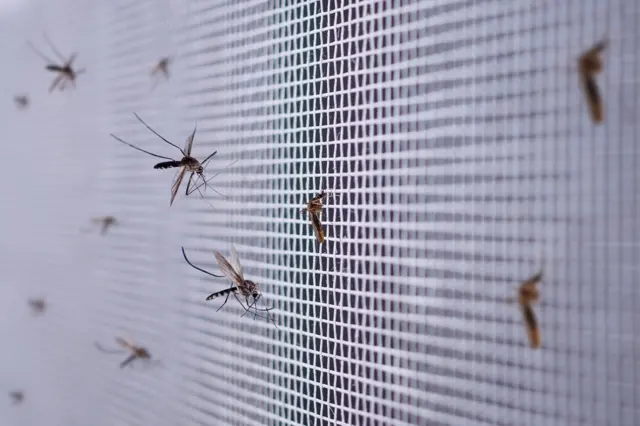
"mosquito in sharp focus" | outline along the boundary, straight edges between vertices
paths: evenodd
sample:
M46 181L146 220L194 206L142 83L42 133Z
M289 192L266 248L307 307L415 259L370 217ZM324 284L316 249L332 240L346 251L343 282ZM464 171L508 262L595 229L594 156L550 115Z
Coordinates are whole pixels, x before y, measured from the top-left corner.
M324 205L324 201L331 195L323 190L315 196L308 202L306 207L300 211L303 212L307 212L310 221L317 239L319 243L323 243L325 239L324 233L322 228L321 217Z
M19 110L23 110L27 108L29 105L29 100L28 96L24 95L17 95L13 98L16 105L16 106Z
M148 125L134 112L135 117L149 130L165 142L179 150L183 156L181 160L177 160L167 157L155 154L137 147L121 139L113 134L110 135L120 142L146 154L169 161L160 162L155 165L153 169L179 168L172 185L171 192L170 206L172 205L185 174L189 172L190 174L186 190L187 196L197 190L204 199L204 197L196 185L194 189L190 190L191 184L197 185L197 179L201 179L205 184L205 191L207 186L204 175L204 171L210 160L217 152L216 150L201 162L191 156L191 152L197 127L195 127L192 133L186 140L185 148L182 149L159 134ZM194 182L194 173L197 177Z
M28 302L29 306L31 309L33 314L36 315L44 313L47 307L46 302L44 298L35 298L33 299L29 299Z
M542 269L540 272L521 283L518 293L518 301L520 305L531 347L535 348L539 348L541 344L540 330L538 322L532 307L533 303L538 302L539 298L539 291L537 286L541 281L543 276Z
M607 47L607 41L603 40L581 55L578 61L579 72L586 100L590 110L591 117L594 123L601 123L604 119L604 108L602 99L599 88L596 81L595 76L601 72L603 68L602 52Z
M232 293L245 311L244 315L250 311L253 306L254 312L254 317L262 316L257 312L266 312L267 320L272 322L276 325L269 312L274 307L268 308L257 308L256 305L258 301L262 296L256 283L244 278L243 272L236 249L233 245L231 248L231 261L229 261L218 251L214 252L216 260L222 273L233 282L233 286L223 290L211 294L205 299L208 301L225 295L225 301L215 312L219 311L227 302ZM184 248L182 248L182 254L188 264L195 269L213 277L222 278L223 276L213 274L203 269L196 266L190 262L186 255ZM240 299L244 297L244 302Z
M121 350L109 350L104 348L96 342L94 343L97 349L102 352L110 354L123 353L124 351L128 351L131 353L130 356L120 363L120 368L124 368L135 360L138 359L149 361L151 360L151 355L149 351L144 347L135 345L133 342L126 340L122 338L116 337L115 339L117 344L123 349Z
M51 92L59 86L61 92L66 88L68 82L75 88L75 80L78 75L85 72L85 69L75 70L73 68L73 63L78 53L72 53L67 60L55 47L46 34L44 34L44 37L54 53L58 57L62 64L58 64L39 51L35 47L31 42L27 40L27 43L33 52L41 58L47 63L46 70L57 74L48 91Z

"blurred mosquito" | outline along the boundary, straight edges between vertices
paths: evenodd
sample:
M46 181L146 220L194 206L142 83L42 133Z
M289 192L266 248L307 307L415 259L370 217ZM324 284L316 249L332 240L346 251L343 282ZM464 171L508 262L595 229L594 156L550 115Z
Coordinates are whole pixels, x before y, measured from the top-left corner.
M61 62L58 64L35 48L35 47L31 42L27 40L27 43L33 52L41 58L47 63L46 70L57 74L48 91L51 92L59 86L61 92L66 89L68 82L75 88L75 80L78 75L85 72L86 69L74 70L72 66L77 54L73 52L67 60L56 48L45 33L44 37L53 52Z
M591 117L594 123L601 123L604 119L604 108L602 98L596 81L595 76L601 72L603 68L603 62L601 54L607 45L607 41L603 40L581 55L578 61L578 65L580 77L584 92L586 101L589 107Z
M120 363L120 368L123 368L130 364L137 359L144 360L150 362L151 360L151 355L149 351L144 347L135 345L133 342L126 340L122 338L116 337L115 339L117 344L123 349L121 350L110 350L103 348L100 344L96 342L94 343L97 349L104 353L112 354L121 353L128 351L131 353L130 356ZM154 362L160 363L161 361L157 360Z
M237 252L234 246L231 247L231 263L218 251L214 252L216 260L222 273L233 282L233 286L223 290L211 294L205 299L208 301L225 295L225 301L215 312L219 311L227 302L232 293L245 311L244 316L253 308L255 317L266 318L258 314L260 312L265 312L267 321L272 321L277 329L277 326L269 313L273 308L259 308L255 305L262 296L258 289L258 285L254 282L249 280L245 280ZM216 278L222 278L223 276L213 274L205 270L194 265L188 258L183 247L182 253L185 260L190 266L199 271ZM244 297L244 302L240 298Z
M153 169L179 168L172 185L171 192L170 206L172 205L185 174L189 172L190 174L186 190L186 196L190 195L197 190L204 199L204 196L200 190L200 186L195 186L198 179L202 179L205 185L205 190L209 186L204 176L204 171L211 159L218 151L214 151L201 162L191 156L191 152L197 127L194 127L192 134L187 138L184 150L169 141L154 130L148 125L134 112L135 117L149 130L165 142L179 150L183 156L181 160L177 160L167 157L155 154L135 146L121 139L113 134L110 135L120 142L146 154L169 161L157 163ZM194 184L194 188L190 189L192 184ZM194 181L194 173L197 177Z
M310 221L317 239L319 243L323 243L325 239L324 233L322 228L321 217L322 211L324 206L324 202L331 195L324 190L323 190L307 202L307 206L301 210L302 213L307 212Z
M543 277L542 268L539 272L521 283L518 293L518 299L527 331L531 347L534 348L539 348L541 344L541 339L539 325L532 307L533 303L538 302L539 298L539 291L537 286L541 281Z
M116 225L117 223L116 219L114 216L108 215L107 216L97 217L92 218L91 221L95 224L100 225L101 230L100 233L101 235L105 235L109 228Z
M47 306L44 298L38 298L36 299L30 299L28 300L28 304L31 309L33 314L36 315L41 314L45 311Z
M163 76L165 80L169 80L169 69L170 57L162 57L158 62L151 71L150 74L152 78L155 78L155 81L152 90L156 87L159 82L159 77Z
M19 110L23 110L27 108L29 105L29 98L25 95L15 95L13 99L16 106Z
M22 403L24 399L24 393L21 391L12 391L8 393L13 402L15 405Z

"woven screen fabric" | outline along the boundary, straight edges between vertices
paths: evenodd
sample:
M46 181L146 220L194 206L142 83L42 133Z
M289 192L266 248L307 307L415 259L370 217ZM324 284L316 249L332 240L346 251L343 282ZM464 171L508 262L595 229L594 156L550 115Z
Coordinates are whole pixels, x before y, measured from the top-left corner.
M0 407L0 424L206 426L227 425L635 425L640 422L638 313L640 265L639 149L637 145L640 6L632 0L597 0L269 1L68 0L30 3L0 10L5 53L18 62L7 69L4 114L7 142L5 156L28 159L5 167L4 180L23 183L3 187L1 264L7 280L0 306L9 318L0 328L14 342L6 351L5 391L23 386L27 397L21 407ZM196 128L192 155L200 160L217 151L206 171L213 187L186 197L183 188L169 208L173 170L154 170L155 159L115 141L108 133L159 155L179 158L181 154L145 128L134 112L158 133L180 147ZM235 245L247 279L257 282L262 293L258 308L273 307L274 323L246 314L234 298L204 301L209 294L232 286L228 278L214 278L192 268L183 259L181 247L194 265L219 275L214 250L228 257ZM43 30L67 53L79 51L77 62L88 69L73 92L46 94L51 80L41 60L24 46L24 37L43 46ZM578 79L577 57L605 38L604 71L596 77L605 105L605 123L593 124ZM520 282L543 270L539 303L533 306L541 329L542 348L531 349L516 296ZM93 344L114 346L114 336L130 337L150 350L153 361L119 369L122 357L100 353ZM326 241L319 245L304 208L314 194L329 191L322 217ZM45 295L51 306L43 319L26 315L26 297ZM105 235L83 229L98 215L114 215L119 222ZM28 112L18 112L7 98L27 89L34 100ZM169 58L169 78L150 74L161 58Z

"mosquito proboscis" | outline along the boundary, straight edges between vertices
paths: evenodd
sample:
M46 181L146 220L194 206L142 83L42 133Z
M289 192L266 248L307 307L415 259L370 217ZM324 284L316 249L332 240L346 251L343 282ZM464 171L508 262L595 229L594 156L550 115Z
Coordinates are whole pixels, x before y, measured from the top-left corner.
M154 169L158 169L179 168L172 185L171 192L170 206L172 205L177 194L179 188L186 173L190 173L186 191L187 196L197 190L204 199L204 196L197 186L190 190L192 184L196 185L198 180L194 181L194 175L198 175L196 179L201 179L205 184L205 190L208 186L207 181L204 176L204 171L210 161L217 152L216 150L208 156L201 162L191 156L191 152L197 127L195 126L193 132L186 140L184 150L165 138L153 129L134 112L135 117L149 130L166 143L174 147L180 151L183 157L179 160L163 156L144 150L121 139L113 134L110 135L118 141L126 145L139 151L155 157L167 160L154 165Z
M272 318L269 312L274 307L257 308L257 302L262 296L259 290L257 283L245 279L236 249L232 245L230 262L220 252L214 251L215 257L223 276L213 274L203 269L196 266L189 260L183 246L182 253L185 260L191 267L212 277L221 278L225 276L231 280L234 285L230 287L211 294L206 298L206 302L223 296L225 297L223 304L215 311L219 311L227 302L231 293L233 295L245 311L242 316L246 315L253 308L255 317L265 318L259 312L265 312L267 321L272 321L276 327L275 319Z
M43 33L44 37L54 54L56 55L60 62L59 63L51 59L38 50L31 42L27 40L27 43L33 52L47 63L45 70L52 72L57 73L56 77L53 81L48 91L51 92L59 86L60 92L66 89L68 82L75 88L75 82L78 75L85 72L86 69L74 70L73 63L78 53L72 53L67 59L62 55L50 40L46 33Z

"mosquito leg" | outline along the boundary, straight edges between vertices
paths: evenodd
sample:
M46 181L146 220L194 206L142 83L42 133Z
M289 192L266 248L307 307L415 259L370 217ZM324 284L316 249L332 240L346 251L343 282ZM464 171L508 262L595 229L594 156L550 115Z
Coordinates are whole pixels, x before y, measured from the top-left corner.
M187 156L183 149L174 144L166 139L153 129L143 120L135 113L134 112L134 116L149 130L165 142L174 147L180 150L180 151L185 157Z
M37 49L36 50L35 46L28 40L26 41L31 50L38 56L45 61L48 65L52 65L56 63L57 62L53 61Z
M223 303L216 311L217 312L222 309L222 308L227 302L229 298L229 296L231 293L232 292L228 292L224 302Z
M43 33L43 35L45 39L50 46L52 50L58 57L64 64L66 61L66 59L64 57L57 49L51 41L46 33Z

